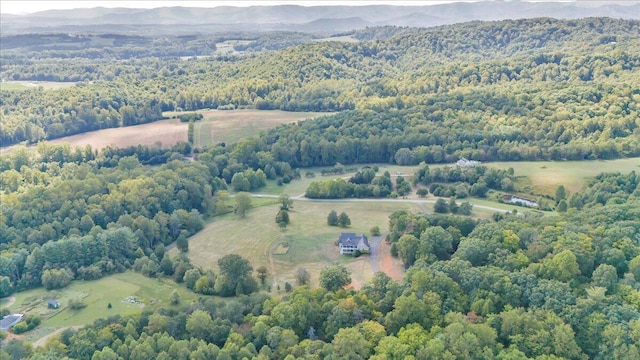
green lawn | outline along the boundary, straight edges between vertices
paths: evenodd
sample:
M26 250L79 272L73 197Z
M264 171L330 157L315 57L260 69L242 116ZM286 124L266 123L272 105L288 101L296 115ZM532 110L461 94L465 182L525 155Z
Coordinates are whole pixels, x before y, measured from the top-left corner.
M194 140L195 146L199 147L213 145L221 142L230 143L234 143L246 138L253 136L257 136L261 131L275 127L281 124L294 122L324 115L328 113L306 112L288 112L276 110L235 110L231 111L223 110L208 110L206 111L198 111L204 115L203 120L196 122L194 129Z
M291 223L286 230L280 230L274 221L279 205L269 205L251 209L244 220L233 214L228 214L214 218L204 229L189 239L189 255L193 263L217 271L217 260L228 254L239 254L249 260L253 267L266 266L269 270L271 284L283 286L285 282L293 283L295 270L300 266L307 268L312 275L312 280L317 285L318 272L325 266L335 262L343 263L351 269L354 283L363 284L373 275L367 255L357 259L339 255L337 247L334 243L341 232L368 233L371 226L378 225L383 230L387 228L389 214L397 210L420 211L417 205L405 203L364 203L360 202L346 203L325 203L296 201L290 215ZM343 211L349 215L352 225L347 229L326 225L326 217L332 209L339 213ZM283 241L289 244L289 251L283 255L272 254ZM172 254L178 253L176 249L171 249Z
M537 161L515 162L504 162L486 163L485 166L503 169L513 168L516 176L524 176L531 182L534 192L541 193L554 194L556 188L560 185L564 185L569 191L574 192L581 189L586 180L602 172L623 172L640 171L640 158L630 158L628 159L604 160L570 161Z
M70 87L75 86L76 82L63 82L41 81L9 81L0 83L0 90L25 90L31 88L42 87L45 89L57 89Z
M115 315L123 315L141 312L144 307L171 307L169 298L174 289L178 289L183 303L196 299L196 294L189 291L182 285L177 284L169 279L154 279L145 277L138 273L129 271L93 281L74 281L68 286L62 289L49 291L43 288L34 289L15 294L16 301L10 308L10 312L17 313L38 314L42 320L41 328L56 328L72 326L82 326L91 323L97 319ZM70 300L79 300L88 305L82 310L73 310L68 307ZM47 299L56 299L61 305L59 309L49 309L47 305ZM30 340L34 340L46 334L28 334ZM132 303L125 300L128 296L136 299L139 303ZM112 309L108 308L108 303L112 303Z
M25 90L29 89L29 87L23 84L15 82L4 82L0 83L0 90L4 91L19 90Z

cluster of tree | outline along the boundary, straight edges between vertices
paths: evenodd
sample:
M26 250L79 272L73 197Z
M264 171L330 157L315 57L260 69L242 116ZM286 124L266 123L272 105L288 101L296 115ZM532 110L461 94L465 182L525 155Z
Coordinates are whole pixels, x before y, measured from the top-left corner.
M627 174L615 173L603 173L598 175L593 179L587 183L581 191L571 194L568 200L568 205L570 208L581 209L584 207L592 207L609 203L624 203L632 199L636 199L640 198L640 179L635 170ZM564 200L563 191L556 195L556 199L559 203Z
M252 274L253 268L247 260L236 254L231 254L225 256L218 260L218 265L220 273L216 274L211 271L205 271L199 268L193 267L182 273L182 278L187 288L197 293L208 295L216 295L225 297L247 295L252 293L258 290L258 284ZM266 267L264 272L259 271L258 274L262 282L263 276L266 280Z
M437 199L434 205L434 212L437 213L444 214L448 213L464 215L471 215L473 205L467 201L462 203L459 206L456 201L456 198L451 197L448 202L442 198Z
M448 167L438 167L430 168L427 164L415 172L413 179L414 184L432 185L430 192L434 194L439 185L444 183L449 184L454 183L452 190L447 186L445 191L453 191L449 195L443 194L444 197L456 195L456 197L463 198L469 195L484 197L488 189L502 190L507 191L513 191L513 183L515 179L513 169L503 170L492 168L488 168L484 165L480 166L458 167L460 166ZM469 186L463 185L459 188L457 183L463 183Z
M411 185L402 176L398 176L396 182L395 191L393 191L394 187L391 176L387 170L382 176L374 177L375 173L371 168L358 172L347 181L343 179L331 179L311 182L305 192L305 196L309 198L328 199L349 198L353 197L357 198L378 197L392 197L403 196L411 192Z
M234 174L231 180L231 185L235 191L249 191L258 189L266 185L267 176L261 168L256 171L248 169L242 172L238 172Z
M33 314L27 314L23 320L16 324L11 328L11 332L17 334L21 334L34 329L40 324L41 320L37 315Z
M336 211L332 210L328 215L327 220L327 224L330 226L338 226L343 227L345 228L350 226L351 225L351 221L349 216L344 212L342 212L338 215Z
M180 114L179 113L178 118L181 122L193 122L202 120L204 116L203 115L202 113L197 113L193 112L191 113Z

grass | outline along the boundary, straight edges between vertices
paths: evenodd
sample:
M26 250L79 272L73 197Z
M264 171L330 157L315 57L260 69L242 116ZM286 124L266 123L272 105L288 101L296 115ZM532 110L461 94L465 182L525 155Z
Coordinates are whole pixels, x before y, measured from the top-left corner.
M8 81L0 83L0 90L25 90L30 88L41 87L45 89L57 89L70 87L75 86L76 82L62 82L40 81Z
M23 90L26 90L31 88L27 86L20 83L12 82L3 82L1 83L0 84L0 90L3 91Z
M203 114L203 120L196 122L194 129L194 142L195 146L199 147L217 144L222 142L227 143L234 143L249 137L258 135L261 131L275 127L280 124L294 122L324 115L328 113L304 112L288 112L276 110L237 110L231 111L215 110L197 111Z
M602 172L629 172L633 170L640 171L640 158L629 158L628 159L602 160L570 161L536 161L514 162L505 162L485 163L486 166L504 169L513 168L516 176L525 176L530 183L535 193L541 193L551 195L555 193L555 189L560 185L564 185L571 193L580 190L586 181L590 178Z
M15 294L16 302L9 308L14 313L19 312L39 315L42 320L41 329L52 329L73 326L81 326L92 323L97 319L117 315L140 313L144 307L171 307L169 298L174 289L178 289L183 303L196 299L196 294L189 291L184 287L168 279L153 279L145 277L141 274L129 271L124 273L116 274L94 281L74 281L68 286L62 289L49 291L43 288L35 289ZM71 300L80 300L88 306L80 310L71 310L68 305ZM58 309L48 309L47 304L47 299L56 299L62 306ZM38 331L27 333L28 340L34 340L47 334ZM130 303L122 300L131 296L141 301L141 305ZM112 303L112 308L108 309L108 303Z
M214 218L204 229L189 239L189 256L194 264L217 271L217 260L228 254L239 254L251 262L253 267L266 266L269 270L271 285L284 287L285 282L294 283L295 270L300 266L305 267L312 275L312 283L317 285L318 275L321 269L328 264L337 263L345 264L351 271L355 284L363 284L373 276L368 256L363 256L357 259L339 255L335 242L339 234L344 231L368 234L370 227L376 224L385 229L390 213L399 210L420 211L416 205L404 203L322 203L296 201L290 214L291 224L284 230L280 230L275 222L278 205L269 205L251 209L243 220L233 214L229 214ZM348 229L327 226L326 217L331 210L349 214L352 224ZM290 245L287 254L274 255L280 244L285 242ZM178 251L172 248L173 253Z

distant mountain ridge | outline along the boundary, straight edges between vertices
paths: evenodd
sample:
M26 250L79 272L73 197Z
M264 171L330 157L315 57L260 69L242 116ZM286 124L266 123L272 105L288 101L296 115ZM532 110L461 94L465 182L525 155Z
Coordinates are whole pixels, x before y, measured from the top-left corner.
M629 19L640 19L640 1L625 2L620 4L604 2L537 2L515 1L508 2L494 1L482 1L470 3L463 2L424 6L369 5L365 6L306 6L290 5L237 7L224 6L212 8L177 7L163 7L151 9L111 8L98 7L89 9L51 10L25 15L2 14L0 26L3 34L36 31L86 31L95 26L110 25L122 25L123 29L114 28L114 31L126 32L138 26L154 26L161 27L180 25L199 27L204 32L228 26L252 31L282 30L330 33L373 26L385 25L427 27L477 20L497 20L540 17L551 17L561 19L572 19L588 17L607 17Z

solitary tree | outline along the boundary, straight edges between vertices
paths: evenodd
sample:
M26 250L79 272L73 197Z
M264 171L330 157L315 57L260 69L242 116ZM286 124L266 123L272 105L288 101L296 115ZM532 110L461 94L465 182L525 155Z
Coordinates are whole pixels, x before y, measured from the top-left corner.
M281 210L283 210L287 211L292 208L293 208L293 200L290 199L288 194L284 193L281 193L279 197L279 201L281 204Z
M296 271L295 275L298 285L304 285L309 283L310 279L310 273L305 268L299 267Z
M327 220L328 225L331 226L338 226L339 222L339 220L337 212L334 210L332 210L329 214Z
M235 210L234 208L235 213L239 215L243 219L246 215L246 213L251 206L251 196L249 193L245 192L240 192L235 195L234 200L235 198Z
M434 212L439 213L447 213L449 209L448 206L447 202L443 199L439 197L434 206Z
M471 215L473 205L467 201L462 203L459 208L459 213L462 215Z
M349 217L345 212L341 212L341 213L338 220L340 226L343 227L347 227L351 225L351 221Z
M567 193L565 188L563 185L559 185L555 192L555 199L557 203L561 201L562 200L566 199Z
M567 212L568 208L567 202L563 199L562 201L561 199L557 206L557 208L556 208L558 212Z
M266 281L268 269L264 266L261 266L255 270L258 274L258 278L260 279L262 285L264 286Z
M178 237L176 241L176 246L182 253L188 252L188 248L189 246L186 234L181 233Z
M458 213L459 207L454 197L450 198L448 206L450 212L454 214Z
M351 283L351 278L348 271L345 266L339 265L333 265L325 268L321 270L320 275L320 285L324 288L330 291L336 291Z
M284 210L280 210L277 214L275 220L279 227L283 229L289 224L290 220L288 213L288 211Z
M381 232L380 227L376 225L370 228L370 232L372 236L379 236Z
M181 299L181 297L177 289L174 289L170 297L170 302L172 305L176 305L180 303Z
M251 276L251 273L253 269L248 260L247 260L236 254L229 254L218 260L218 264L222 278L218 277L216 284L216 288L220 290L220 296L229 296L239 292L242 293L250 293L255 290L257 284Z

